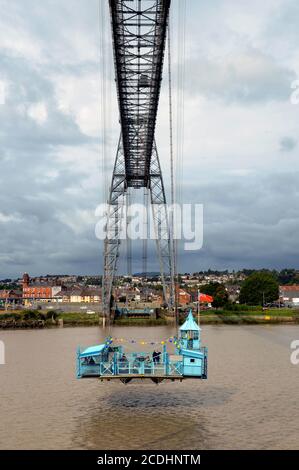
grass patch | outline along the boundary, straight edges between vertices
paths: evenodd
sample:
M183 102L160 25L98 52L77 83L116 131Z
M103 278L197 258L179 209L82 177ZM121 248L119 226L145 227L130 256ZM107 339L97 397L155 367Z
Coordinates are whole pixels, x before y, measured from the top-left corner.
M251 324L272 324L287 323L291 322L299 324L299 309L290 309L286 308L278 309L269 309L264 311L260 308L252 307L245 309L243 307L239 310L223 309L211 309L200 312L200 319L202 324L228 324L232 325ZM33 310L22 310L20 311L6 312L0 313L0 326L10 325L15 323L17 327L28 327L35 322L42 320L45 327L55 327L58 323L58 319L62 319L65 326L96 326L102 323L102 317L97 313L88 315L86 312L75 312L59 313L52 310L49 312ZM124 318L115 320L115 325L122 326L162 326L167 325L174 319L166 316L158 319L146 318ZM184 315L180 315L180 324L184 323L186 316Z
M80 326L84 325L88 326L97 325L99 324L99 320L100 318L98 314L75 313L75 312L71 313L67 312L68 313L60 313L58 317L59 319L63 319L64 326L65 325Z
M263 310L258 308L253 309L249 311L243 310L245 311L233 311L225 309L214 310L213 313L217 315L234 316L236 315L241 317L246 316L262 316L285 317L294 317L299 315L298 309L282 308L281 309L275 308Z

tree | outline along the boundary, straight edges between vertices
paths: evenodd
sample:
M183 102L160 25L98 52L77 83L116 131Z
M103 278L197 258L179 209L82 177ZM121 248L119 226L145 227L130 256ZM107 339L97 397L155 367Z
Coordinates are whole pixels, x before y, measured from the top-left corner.
M282 270L281 270L278 276L278 280L280 284L284 285L293 284L298 284L299 282L299 272L294 269L284 269Z
M38 317L38 312L35 310L28 310L24 315L24 320L36 320Z
M94 286L101 286L102 284L102 279L100 278L92 277L88 277L85 281L85 286L93 285Z
M222 307L226 304L228 303L228 294L224 285L217 282L210 282L210 283L201 287L201 293L204 293L213 297L213 299L212 306L216 308Z
M256 305L263 305L264 301L266 303L276 301L279 296L279 286L277 281L273 274L269 272L256 272L250 275L243 283L241 287L240 293L239 300L241 304Z

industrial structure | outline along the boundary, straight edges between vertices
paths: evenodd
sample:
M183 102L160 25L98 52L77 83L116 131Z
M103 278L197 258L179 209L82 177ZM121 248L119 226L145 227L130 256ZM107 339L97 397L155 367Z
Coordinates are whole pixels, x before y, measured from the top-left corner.
M187 379L207 379L208 369L208 353L207 348L201 346L201 330L199 326L195 321L193 317L192 311L190 311L185 323L179 328L178 337L172 337L158 343L149 343L156 348L153 353L149 352L131 352L127 353L122 345L114 345L115 338L108 337L103 344L92 346L82 351L79 348L77 352L77 378L98 378L102 381L109 381L117 379L126 384L135 379L140 380L149 379L155 383L158 384L165 380L171 380L171 381ZM167 347L175 345L175 354L171 354ZM135 344L138 342L132 339L131 344ZM159 344L160 348L155 346ZM148 344L144 342L140 344ZM158 350L162 348L162 352Z
M112 29L115 69L121 131L108 199L107 212L106 237L104 244L104 271L102 291L103 310L105 317L109 320L111 313L113 281L116 273L119 254L122 225L125 218L130 196L134 190L141 190L151 203L163 289L164 300L170 311L174 311L175 303L174 272L174 255L172 230L167 210L165 191L155 136L156 123L169 18L170 0L109 0Z
M102 288L103 313L110 324L113 299L113 283L116 272L121 240L124 228L124 219L128 223L128 209L133 191L140 191L151 204L160 269L164 303L172 313L177 313L176 302L180 292L175 286L176 249L173 241L174 219L170 220L166 203L166 197L155 136L156 124L167 35L168 31L170 142L171 190L171 202L174 202L171 81L169 24L170 0L109 0L113 42L115 69L121 131L109 194L104 249L104 272ZM149 379L158 384L164 380L181 381L186 378L207 379L207 349L201 345L200 326L195 322L191 308L185 323L179 328L177 336L158 341L139 341L135 339L115 338L111 329L104 343L77 350L77 378L99 378L102 382L117 379L126 384L135 379L141 380ZM126 304L115 309L119 317L129 317L137 314L150 318L155 314L154 310L145 306L137 312L132 312L126 295ZM147 351L139 349L138 344L150 346ZM126 224L126 238L129 239L128 228ZM128 247L130 252L130 241Z

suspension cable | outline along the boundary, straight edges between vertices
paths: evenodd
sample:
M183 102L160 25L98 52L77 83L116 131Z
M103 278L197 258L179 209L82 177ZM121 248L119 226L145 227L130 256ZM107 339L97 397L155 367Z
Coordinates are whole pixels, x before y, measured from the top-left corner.
M106 116L107 109L106 102L107 97L106 92L106 65L105 28L105 2L99 0L99 12L100 54L101 65L100 82L100 121L101 143L101 148L102 192L103 201L106 202L107 200L108 189L107 182L105 177L107 168L107 157L106 152L107 148L106 143L106 131L107 127Z
M146 186L144 189L143 201L144 211L144 217L143 224L144 222L143 239L143 244L142 263L143 261L142 272L145 278L146 278L147 272L147 266L148 246L148 202L149 198L148 189Z
M130 188L127 189L126 202L126 248L127 254L126 252L127 260L127 275L132 278L132 245L131 234L129 233L129 229L131 221L131 193Z
M102 202L106 203L108 201L109 187L109 182L106 177L107 173L108 162L109 152L107 131L111 129L110 120L111 122L111 111L112 69L112 60L109 60L108 49L107 45L110 36L107 26L109 23L107 20L107 4L101 0L99 0L98 7L99 42L100 62L101 64L99 85L100 99L100 110L99 114L100 122L100 151L102 191ZM104 294L104 274L103 274L102 285L102 297ZM111 328L110 321L107 322L108 332L110 335ZM109 162L112 160L109 157ZM105 268L103 265L103 272Z
M175 167L174 156L173 135L173 131L172 88L172 74L171 70L172 66L171 57L171 20L169 17L168 30L168 64L169 98L169 127L170 149L170 162L171 184L171 201L172 209L170 213L170 227L171 235L170 239L171 247L172 267L171 280L172 287L174 290L173 294L174 296L174 310L176 322L178 324L177 292L176 283L177 269L176 265L177 247L177 243L175 239L175 229L174 231L176 214L173 213L176 201L175 186Z
M177 41L178 41L177 48L177 92L176 115L176 130L177 134L176 137L177 159L176 177L177 185L177 203L182 205L183 201L182 181L183 177L183 165L184 143L184 124L185 118L184 102L185 64L186 42L186 0L177 0L178 9L177 26L178 30ZM177 271L179 271L179 261L180 259L178 250L177 252ZM177 275L178 284L179 283L179 279Z

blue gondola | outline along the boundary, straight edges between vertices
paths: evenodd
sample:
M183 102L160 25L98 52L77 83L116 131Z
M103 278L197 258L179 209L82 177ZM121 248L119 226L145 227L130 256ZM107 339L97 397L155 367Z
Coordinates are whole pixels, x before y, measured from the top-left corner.
M159 383L164 380L181 381L188 378L207 379L207 363L208 353L207 348L201 346L201 329L195 321L191 309L185 322L179 329L178 337L171 340L176 347L175 354L170 354L167 349L167 344L163 345L163 353L154 355L150 352L142 352L126 353L122 345L115 345L112 338L107 338L104 344L90 347L82 351L79 348L77 352L77 378L98 378L102 381L109 381L114 379L118 379L124 383L127 383L134 379L150 379L155 383Z

